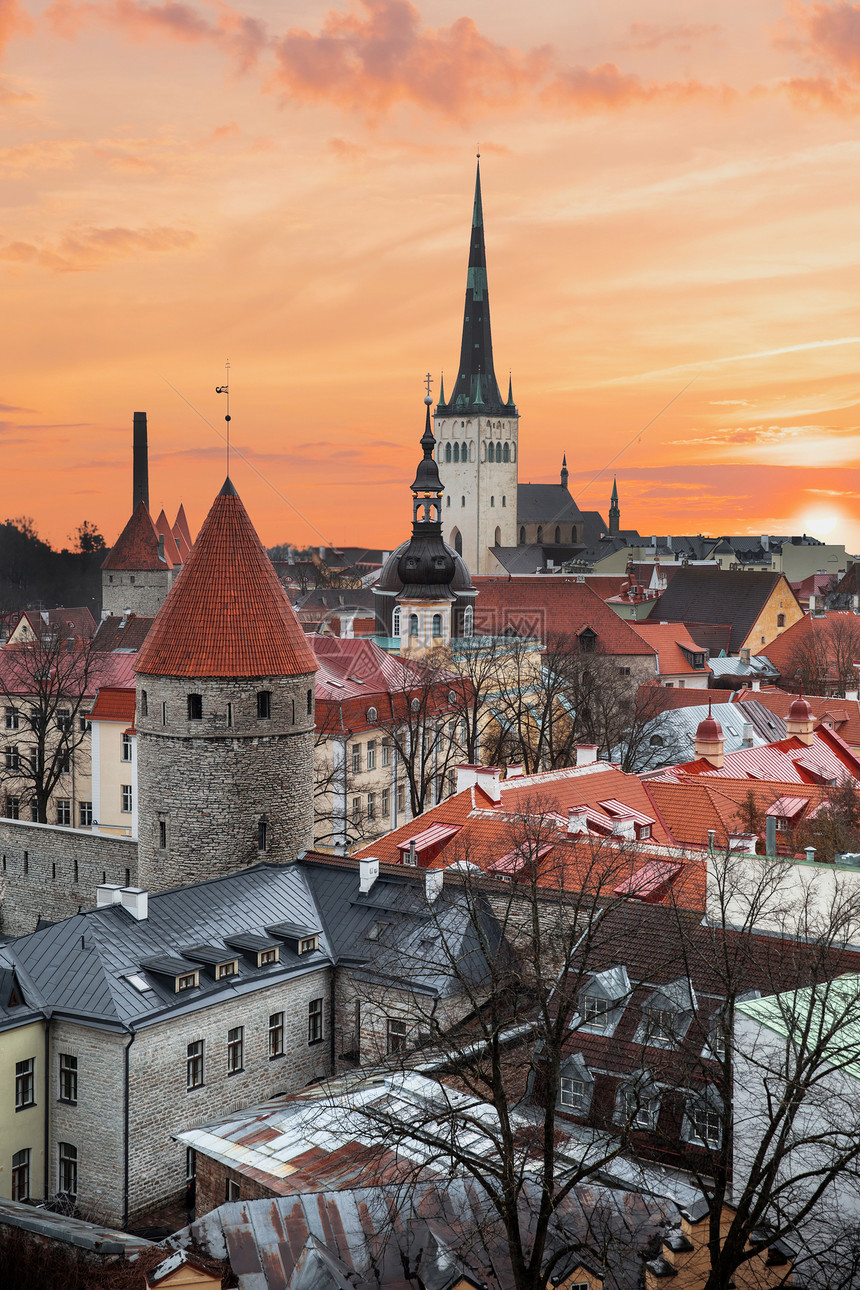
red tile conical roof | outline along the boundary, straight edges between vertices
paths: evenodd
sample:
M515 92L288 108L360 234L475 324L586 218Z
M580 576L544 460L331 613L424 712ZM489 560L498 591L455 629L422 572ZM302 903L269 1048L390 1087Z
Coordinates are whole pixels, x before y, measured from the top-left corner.
M187 560L168 595L136 660L137 673L178 677L253 677L307 675L317 671L316 659L248 515L229 478L213 504Z
M158 535L145 503L141 501L102 564L102 569L122 571L149 571L170 569L172 565L170 559L160 559L158 553Z
M184 505L181 503L173 526L174 532L177 528L182 532L189 549L193 546L193 540L184 509Z
M156 533L164 538L164 549L166 557L173 566L182 564L182 559L171 528L163 508L155 523Z

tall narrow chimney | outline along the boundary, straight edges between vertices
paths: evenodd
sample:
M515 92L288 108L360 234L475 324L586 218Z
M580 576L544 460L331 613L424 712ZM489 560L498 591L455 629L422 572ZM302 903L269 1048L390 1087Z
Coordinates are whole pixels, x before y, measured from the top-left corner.
M133 487L132 514L142 500L149 510L148 452L147 437L147 412L133 412Z

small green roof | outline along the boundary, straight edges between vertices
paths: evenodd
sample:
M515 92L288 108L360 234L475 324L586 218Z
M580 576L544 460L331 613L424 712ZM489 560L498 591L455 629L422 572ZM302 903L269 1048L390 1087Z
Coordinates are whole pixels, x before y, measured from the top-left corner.
M860 1081L860 974L845 974L831 981L767 997L737 1003L737 1011L784 1038L788 1038L795 1028L789 1024L790 1019L796 1019L796 1025L800 1024L813 1006L816 1010L815 1025L826 1033L838 1028L825 1052L838 1068ZM811 1033L810 1044L814 1047L817 1041ZM855 1057L848 1056L853 1048Z

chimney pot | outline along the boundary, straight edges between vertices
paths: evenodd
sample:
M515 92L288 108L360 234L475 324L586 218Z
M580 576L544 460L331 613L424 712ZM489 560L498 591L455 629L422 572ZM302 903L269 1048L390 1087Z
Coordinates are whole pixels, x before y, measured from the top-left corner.
M576 745L576 766L578 767L593 764L597 761L597 744L580 743Z
M120 902L138 922L148 919L148 890L131 887L122 887L120 891Z
M567 832L571 834L587 833L587 816L583 810L570 809L568 813L568 819Z

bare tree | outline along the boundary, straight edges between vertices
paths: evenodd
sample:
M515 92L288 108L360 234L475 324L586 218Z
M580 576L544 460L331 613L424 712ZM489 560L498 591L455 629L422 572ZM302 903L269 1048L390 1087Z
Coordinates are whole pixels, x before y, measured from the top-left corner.
M441 649L428 652L418 659L402 660L400 680L390 686L388 712L378 720L380 732L389 740L392 754L403 771L412 815L417 816L443 796L447 779L454 767L464 759L460 735L461 697L468 693L467 682L452 672L448 652Z
M611 1133L582 1131L573 1151L560 1110L563 1060L572 1034L585 1024L582 996L598 950L603 953L602 926L608 912L622 901L613 889L631 874L635 858L621 840L588 839L558 850L558 861L548 859L560 837L558 820L536 801L509 820L501 844L483 852L475 845L461 844L440 893L428 901L426 922L411 942L379 932L374 953L357 986L362 1013L362 1034L375 1036L376 1047L362 1053L364 1059L385 1058L389 1071L409 1070L415 1044L422 1044L421 1071L435 1071L438 1094L424 1103L410 1100L407 1115L399 1098L349 1101L348 1114L360 1118L362 1139L399 1156L401 1193L407 1184L418 1186L429 1173L470 1182L489 1223L502 1232L516 1290L544 1290L568 1274L576 1257L589 1253L599 1263L605 1255L605 1234L596 1211L593 1231L558 1231L555 1218L579 1184L596 1181L629 1144L635 1110ZM489 880L484 871L493 865L511 881ZM536 1107L532 1089L540 1071L542 1103ZM424 984L431 968L436 987Z
M0 653L0 697L6 741L0 772L8 800L16 797L19 809L28 806L35 820L48 823L48 804L72 772L76 753L88 736L89 728L86 716L107 668L108 656L94 648L92 641L65 637L57 628L46 629L31 642L5 646Z
M856 688L858 677L854 663L860 659L860 619L848 611L830 611L826 617L818 618L814 616L809 620L809 630L794 642L785 671L785 680L807 694L824 695L835 693L844 696L845 689Z

